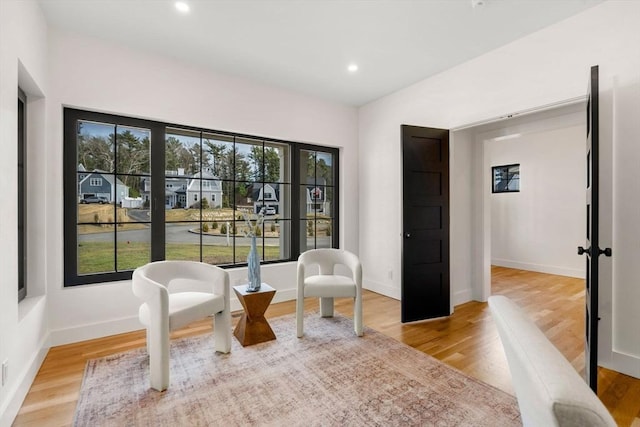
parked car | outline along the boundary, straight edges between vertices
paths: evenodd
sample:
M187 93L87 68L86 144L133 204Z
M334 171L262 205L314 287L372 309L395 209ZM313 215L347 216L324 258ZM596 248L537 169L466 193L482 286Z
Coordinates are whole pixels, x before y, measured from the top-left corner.
M100 196L89 196L82 199L81 198L80 203L85 204L96 204L96 203L100 204L104 204L109 203L109 201L106 197Z
M267 215L275 215L276 213L276 209L273 207L264 207L260 210L260 214Z

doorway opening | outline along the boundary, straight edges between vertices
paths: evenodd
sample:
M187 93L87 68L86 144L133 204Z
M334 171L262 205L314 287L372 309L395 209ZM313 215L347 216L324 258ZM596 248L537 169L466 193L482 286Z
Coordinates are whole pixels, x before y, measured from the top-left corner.
M482 255L482 260L476 260L472 280L475 285L471 298L484 301L491 293L491 266L495 266L585 279L585 259L576 255L576 247L584 242L586 223L584 211L585 199L586 165L584 160L586 119L584 112L587 104L582 101L576 103L453 132L453 155L460 157L455 144L466 144L470 147L472 160L470 175L473 206L472 228L482 231L482 236L471 242L474 250ZM495 166L517 165L518 191L493 192L496 183ZM455 169L453 175L460 175Z

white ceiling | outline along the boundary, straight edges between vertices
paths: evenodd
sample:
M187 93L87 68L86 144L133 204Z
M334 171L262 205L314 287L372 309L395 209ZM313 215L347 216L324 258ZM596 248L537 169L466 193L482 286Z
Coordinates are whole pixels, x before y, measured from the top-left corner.
M472 7L472 0L186 0L192 11L184 16L176 11L173 0L39 0L49 24L63 29L162 54L181 60L206 66L218 72L239 76L349 105L359 106L480 55L600 3L603 0L484 0L484 6ZM358 63L359 69L356 73L348 73L347 64Z

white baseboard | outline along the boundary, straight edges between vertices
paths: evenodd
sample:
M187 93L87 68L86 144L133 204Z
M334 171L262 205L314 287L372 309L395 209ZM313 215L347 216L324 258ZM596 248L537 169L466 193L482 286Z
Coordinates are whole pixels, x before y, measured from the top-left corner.
M55 330L51 331L51 345L55 346L73 343L123 333L139 330L143 328L139 321L137 316L110 320L98 323L87 324L69 328ZM272 303L276 303L296 299L296 289L277 290ZM231 300L231 311L243 310L240 302L234 296Z
M397 300L401 300L401 289L394 287L369 279L363 279L363 287L368 290L378 293ZM459 291L452 295L453 306L455 306L472 300L472 289L467 289L462 291Z
M363 281L363 288L372 291L389 297L397 300L401 300L401 292L400 288L393 287L376 281L364 278Z
M29 390L48 352L49 348L48 344L49 340L49 336L45 336L39 344L39 349L34 355L31 361L15 383L14 387L7 392L5 403L0 408L0 426L11 426L20 409Z
M599 365L612 370L618 372L640 379L640 357L615 351L612 351L609 360L604 363L599 363Z
M583 279L585 278L585 273L584 269L578 269L555 266L530 263L501 259L492 259L491 264L496 266L519 269L524 270L537 272L558 275L578 278Z
M102 322L82 325L63 329L51 330L51 345L56 346L79 342L133 331L143 329L139 321L137 316L124 318L114 319Z
M473 300L472 294L473 294L471 289L466 289L459 291L455 292L452 296L452 303L453 307Z

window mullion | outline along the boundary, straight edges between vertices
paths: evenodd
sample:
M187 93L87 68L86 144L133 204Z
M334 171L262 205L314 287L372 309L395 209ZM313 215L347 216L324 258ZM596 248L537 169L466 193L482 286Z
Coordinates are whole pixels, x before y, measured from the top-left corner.
M236 163L237 153L237 143L236 136L234 136L233 139L232 168L232 197L230 202L230 206L232 210L233 217L231 223L230 221L231 230L237 230L236 223L236 208L236 199L237 177ZM236 233L231 233L233 243L232 248L233 258L233 264L239 263L236 255L236 246L237 242L236 237Z
M117 184L118 158L118 129L119 125L116 124L114 131L114 158L112 170L107 172L113 174L113 182L112 189L114 196L111 200L112 201L113 215L113 233L114 245L113 243L114 257L113 256L114 263L113 270L117 272L118 270L118 241L117 230L118 226L117 221L117 204L115 203L117 191L113 190L114 187L117 188Z
M204 154L202 132L199 132L200 138L199 146L200 150L200 162L199 169L200 175L199 188L200 212L199 235L199 251L200 261L203 262L203 246L204 232L203 228L204 222L204 208L203 195L204 173ZM212 201L208 200L209 204Z
M301 163L301 148L298 146L294 146L292 150L293 154L292 159L291 186L291 223L291 255L292 259L297 259L300 254L300 231L301 227L300 206L300 192L301 186L300 179Z
M165 260L165 249L166 232L165 225L165 208L164 204L165 192L165 138L166 130L164 126L155 125L151 127L151 200L150 206L151 216L151 261Z

